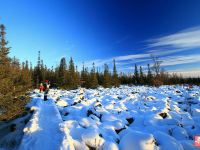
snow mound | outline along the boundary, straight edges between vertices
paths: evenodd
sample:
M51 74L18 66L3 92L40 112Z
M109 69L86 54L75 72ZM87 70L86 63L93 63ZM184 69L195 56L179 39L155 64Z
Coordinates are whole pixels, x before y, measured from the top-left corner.
M94 130L88 129L88 131L87 129L83 135L82 134L82 139L85 144L89 147L94 148L99 148L104 143L104 139L100 137L98 132Z
M67 106L69 104L67 102L63 100L59 100L59 102L58 100L56 104L59 106Z
M182 145L174 138L162 132L158 131L159 132L155 132L154 135L155 138L157 143L160 148L160 149L167 150L170 148L170 149L175 150L184 150Z
M65 90L51 89L48 96L51 99L47 101L42 101L43 94L38 93L38 89L34 91L31 96L33 99L28 106L34 112L32 118L24 129L24 137L20 146L21 149L30 149L30 144L35 149L67 149L86 150L90 149L105 150L158 150L167 150L171 149L176 150L180 150L195 149L193 142L193 137L200 134L200 86L194 86L190 88L186 85L176 85L168 86L164 86L156 87L140 86L121 86L118 88L104 88L100 87L96 89L87 89L81 88L69 91Z
M124 135L119 144L120 149L123 150L128 150L132 149L137 150L154 150L156 148L155 141L155 140L152 134L149 134L138 131L132 131L130 132L125 135Z

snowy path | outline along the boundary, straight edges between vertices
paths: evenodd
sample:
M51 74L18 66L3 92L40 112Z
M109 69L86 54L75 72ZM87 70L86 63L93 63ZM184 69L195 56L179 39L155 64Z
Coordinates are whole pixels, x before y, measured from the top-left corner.
M51 99L47 101L44 101L40 99L36 99L36 109L31 119L24 130L25 133L21 144L19 148L21 150L25 149L28 150L45 149L52 150L58 150L62 142L64 135L62 131L60 129L59 124L63 122L59 112L53 100Z

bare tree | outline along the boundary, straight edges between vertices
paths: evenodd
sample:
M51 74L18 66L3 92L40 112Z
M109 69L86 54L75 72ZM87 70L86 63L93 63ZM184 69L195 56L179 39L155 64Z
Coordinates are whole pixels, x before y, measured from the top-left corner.
M151 58L153 62L152 70L155 72L156 76L160 74L161 68L161 64L163 62L159 60L159 58L152 54L151 53Z

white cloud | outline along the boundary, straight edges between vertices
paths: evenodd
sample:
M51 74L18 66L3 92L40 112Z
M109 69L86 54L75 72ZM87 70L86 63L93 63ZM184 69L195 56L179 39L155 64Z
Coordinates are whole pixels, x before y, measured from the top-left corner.
M168 48L167 50L163 48L164 49L158 49L160 48L157 49L149 50L148 53L153 54L154 54L154 55L159 57L168 55L180 52L188 50L189 49L183 48L179 48L175 49L174 47L174 49L170 49Z
M86 67L87 66L92 66L93 61L94 62L96 67L100 67L104 66L105 62L106 64L110 64L113 63L114 58L116 60L116 64L119 65L126 65L140 62L147 61L149 60L150 56L151 55L146 53L144 54L138 54L130 55L118 56L106 59L97 59L88 61L84 63ZM123 62L125 61L130 61L128 62Z
M200 27L196 27L194 28L190 28L186 30L183 30L174 34L173 34L166 36L155 39L148 40L147 42L151 43L148 46L149 48L154 47L163 47L165 46L174 48L178 49L182 49L182 50L195 48L200 47Z
M182 54L178 52L180 52L190 50L194 48L200 48L200 27L194 27L196 28L191 28L166 36L154 39L147 40L148 43L146 48L151 49L143 53L138 54L126 55L113 57L106 59L99 59L88 61L84 64L87 66L92 66L93 61L97 67L103 67L105 63L110 64L112 64L114 58L116 61L116 63L119 69L120 70L124 71L133 70L134 68L134 63L144 64L143 62L151 63L150 53L151 54L155 54L153 55L157 56L163 61L161 65L164 67L166 66L170 66L184 64L195 63L199 63L200 61L200 54L194 54L190 53L190 55L179 55ZM185 69L178 72L180 72L184 73L183 74L189 75L190 71L192 76L195 72L194 70L188 70L188 68ZM170 56L171 54L175 54L176 52L176 56Z
M129 60L138 59L150 57L150 55L146 53L142 54L137 54L131 55L119 56L112 58L115 59L117 61L122 61Z
M195 63L200 62L200 54L192 54L194 55L179 56L181 55L177 56L173 56L161 58L160 60L163 61L161 65L164 66L168 66L177 65L184 64Z
M200 77L200 69L194 68L192 68L188 70L183 69L169 70L168 72L171 74L175 73L179 75L180 75L180 74L184 76L182 77Z
M125 67L123 66L132 65L136 63L140 63L143 62L152 63L151 61L150 54L136 54L138 55L133 55L121 56L105 59L99 59L88 61L84 63L86 67L91 67L93 62L94 62L96 67L103 67L105 63L108 64L112 64L114 59L116 60L116 64L122 68L126 69L124 70L132 69L130 70L134 69L130 66L131 67ZM196 63L200 62L200 54L195 54L191 55L180 55L174 56L162 57L158 58L162 61L161 65L162 67L169 66L178 65L183 64ZM127 62L123 62L126 61L129 60L131 60ZM142 58L143 57L145 58Z

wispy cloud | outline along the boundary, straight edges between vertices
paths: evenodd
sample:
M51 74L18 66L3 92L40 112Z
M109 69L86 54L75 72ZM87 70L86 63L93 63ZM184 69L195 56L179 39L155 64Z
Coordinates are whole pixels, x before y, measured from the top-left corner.
M161 65L164 66L168 66L177 65L184 64L195 63L200 62L200 54L194 54L196 55L192 55L182 56L184 55L180 56L173 56L161 58L162 62L163 61Z
M149 54L136 54L132 55L119 56L112 58L115 59L117 61L121 61L130 60L137 59L146 58L150 56Z
M120 66L132 65L135 63L141 63L143 62L152 63L151 61L150 54L136 54L138 55L133 55L121 56L105 59L98 59L85 62L85 66L92 66L93 61L97 67L102 67L105 63L107 64L111 64L113 61L114 58L116 60L116 64ZM200 54L192 54L190 55L185 55L167 56L163 56L159 58L162 62L162 64L160 64L164 67L167 66L178 65L183 64L196 63L200 62ZM130 67L126 68L123 69L133 69ZM125 62L126 61L128 62Z
M116 64L121 65L126 65L135 63L142 62L150 60L149 57L150 59L150 54L144 53L146 54L138 54L130 55L118 56L106 59L97 59L88 61L84 63L86 67L87 66L91 66L94 61L95 65L95 66L100 67L102 67L106 62L106 64L110 64L113 63L114 58L116 62ZM127 61L129 62L124 62Z
M184 77L200 77L200 69L198 68L199 69L195 68L192 68L187 70L183 69L169 70L167 71L171 74L175 73L179 75L181 75L179 74L184 75Z
M149 48L156 47L169 47L177 49L181 49L182 50L195 48L200 47L200 27L196 27L194 28L190 28L186 30L183 30L174 34L173 34L166 36L154 39L151 39L146 42L150 43L148 45Z
M87 66L92 66L93 61L97 67L102 67L105 63L110 64L112 64L113 60L114 59L115 59L120 71L124 71L126 72L134 69L134 63L138 63L143 66L144 71L146 67L143 62L152 64L151 60L150 55L153 54L157 56L162 60L162 64L160 64L164 67L167 67L184 64L195 63L200 63L200 53L198 54L193 54L191 53L187 55L184 55L180 52L190 50L194 48L200 48L200 25L199 27L191 28L169 35L162 37L157 38L148 40L146 41L147 43L146 48L151 49L147 51L144 51L144 53L134 54L129 55L117 56L105 59L99 59L88 61L84 64ZM182 70L173 70L173 72L182 73L187 75L185 76L194 75L195 71L193 70L186 69ZM197 74L199 75L200 73L200 69ZM166 71L172 72L172 70L168 70Z

